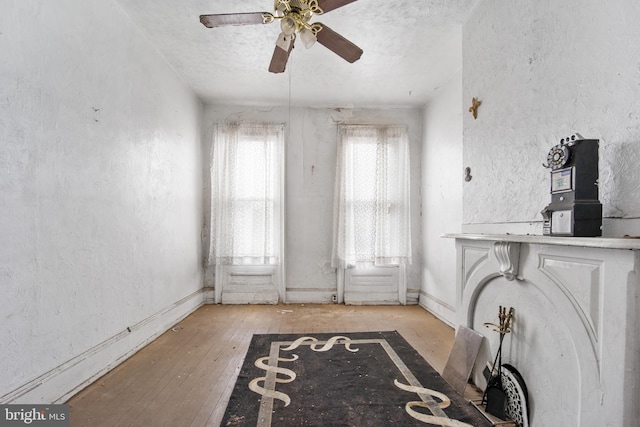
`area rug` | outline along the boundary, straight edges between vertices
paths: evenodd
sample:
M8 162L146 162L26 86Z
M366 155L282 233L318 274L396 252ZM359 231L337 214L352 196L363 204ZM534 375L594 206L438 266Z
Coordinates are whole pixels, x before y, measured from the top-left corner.
M278 426L343 426L347 427L376 426L487 426L491 425L472 405L464 400L406 341L397 331L383 332L317 334L302 335L286 334L254 335L225 413L221 426L255 426L259 427Z

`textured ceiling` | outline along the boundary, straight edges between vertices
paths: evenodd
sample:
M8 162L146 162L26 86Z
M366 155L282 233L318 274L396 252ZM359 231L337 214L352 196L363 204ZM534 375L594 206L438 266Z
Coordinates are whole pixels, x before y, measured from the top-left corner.
M450 75L461 67L461 24L477 0L360 0L324 14L314 16L311 22L322 22L363 49L364 53L360 61L350 64L318 43L306 50L300 40L291 54L285 73L273 74L267 71L280 28L278 23L208 29L199 22L200 14L248 12L273 12L273 0L249 0L241 2L234 0L118 0L119 4L204 102L223 104L286 105L318 107L422 106L437 86L447 81Z

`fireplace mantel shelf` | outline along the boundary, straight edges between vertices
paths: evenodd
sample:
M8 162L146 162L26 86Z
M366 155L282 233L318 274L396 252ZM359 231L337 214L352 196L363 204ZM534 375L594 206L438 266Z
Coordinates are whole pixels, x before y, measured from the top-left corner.
M448 233L442 235L443 238L449 238L470 240L483 241L508 242L512 242L534 244L553 245L610 249L640 250L640 238L619 238L597 237L565 237L534 235L502 234L485 234L463 233Z

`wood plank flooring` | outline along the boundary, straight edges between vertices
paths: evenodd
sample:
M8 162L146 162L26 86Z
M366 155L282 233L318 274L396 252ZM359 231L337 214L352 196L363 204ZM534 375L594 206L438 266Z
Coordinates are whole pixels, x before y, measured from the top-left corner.
M347 332L397 330L437 371L442 372L453 343L454 333L452 329L419 306L359 306L298 304L294 305L205 305L113 370L69 400L71 427L89 426L93 427L152 426L188 427L219 426L253 333L298 333Z

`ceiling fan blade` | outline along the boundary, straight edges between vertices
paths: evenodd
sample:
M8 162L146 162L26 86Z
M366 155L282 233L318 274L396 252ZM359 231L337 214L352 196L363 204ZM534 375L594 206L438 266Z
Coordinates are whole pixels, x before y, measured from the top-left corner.
M363 50L322 23L322 29L317 34L317 42L323 45L350 63L357 61L363 53Z
M271 62L270 61L269 71L273 73L281 73L285 71L286 65L290 54L294 46L295 36L291 41L288 50L286 50L281 47L277 45L275 47Z
M271 14L267 12L255 12L251 13L243 13L221 14L200 15L200 22L207 27L210 28L226 26L251 25L258 24L265 24L273 21Z
M318 0L318 5L323 11L323 13L326 13L330 11L346 5L355 1L357 0Z

